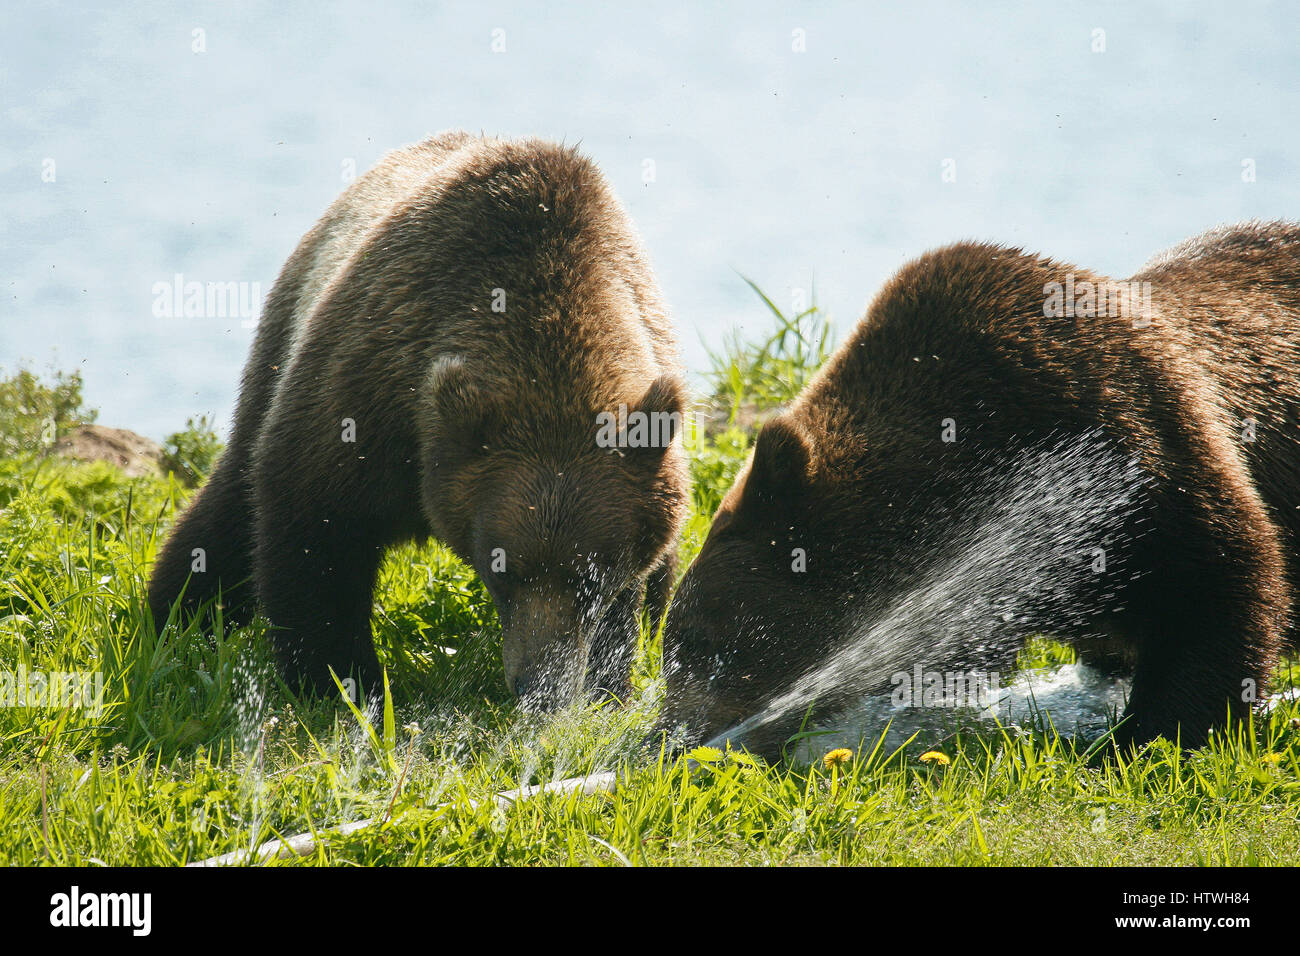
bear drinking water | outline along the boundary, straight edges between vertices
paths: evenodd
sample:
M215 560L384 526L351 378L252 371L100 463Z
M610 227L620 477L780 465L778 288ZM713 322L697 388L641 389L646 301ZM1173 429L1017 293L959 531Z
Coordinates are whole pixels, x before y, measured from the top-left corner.
M156 564L148 595L159 628L181 594L187 612L220 592L227 616L245 614L256 598L270 619L276 653L290 682L332 693L330 669L371 689L379 667L369 625L376 572L389 545L434 536L479 571L501 615L506 676L512 690L543 705L570 699L583 684L621 694L627 683L640 609L648 589L652 615L665 605L687 492L684 460L673 430L659 429L659 441L629 448L598 441L599 421L623 408L679 423L684 399L674 337L652 274L632 227L599 171L573 150L535 140L505 141L450 132L388 155L338 199L295 249L269 297L243 378L233 434L208 483L178 520Z
M705 544L677 591L665 626L666 726L685 726L697 740L720 735L773 754L809 711L824 714L868 693L889 693L891 675L914 669L1011 668L1023 638L1039 630L1071 641L1084 659L1131 667L1134 683L1117 740L1122 746L1164 735L1191 747L1260 697L1282 646L1293 638L1293 608L1300 585L1300 225L1276 222L1219 229L1175 248L1123 283L995 244L961 243L907 264L880 292L856 330L787 411L763 427L751 459L722 503Z

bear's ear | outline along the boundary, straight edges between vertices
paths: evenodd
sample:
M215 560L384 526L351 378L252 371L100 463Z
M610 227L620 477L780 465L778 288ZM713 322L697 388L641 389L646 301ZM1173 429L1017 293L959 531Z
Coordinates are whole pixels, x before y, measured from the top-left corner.
M427 395L435 420L435 427L442 441L450 441L462 451L473 454L490 446L501 422L500 410L494 395L476 380L460 356L440 357L434 364L426 381Z
M619 456L635 467L648 466L656 469L662 464L666 451L683 431L686 388L680 378L672 374L665 374L654 379L634 405L620 407L620 412L604 411L597 414L597 447L618 451Z
M676 374L668 373L659 376L653 381L637 404L636 410L645 414L651 428L652 446L662 452L672 443L683 430L687 391L684 382Z
M743 494L747 498L778 499L796 492L807 483L811 460L811 447L803 433L785 417L777 417L768 421L760 431Z

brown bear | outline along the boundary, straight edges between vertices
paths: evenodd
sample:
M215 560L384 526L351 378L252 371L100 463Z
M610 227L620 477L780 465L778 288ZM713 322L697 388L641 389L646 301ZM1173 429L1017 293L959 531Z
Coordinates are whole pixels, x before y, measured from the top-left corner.
M643 600L653 615L665 608L687 495L686 465L676 435L685 395L673 331L639 239L600 171L576 150L538 140L509 141L451 132L391 153L345 191L295 249L268 298L244 375L232 436L209 481L178 520L157 562L149 588L151 612L160 629L177 600L188 613L219 594L227 617L246 617L256 599L273 625L271 638L287 678L316 692L335 692L330 670L371 687L379 668L369 623L376 572L388 546L433 536L478 570L500 612L506 679L514 692L541 706L571 700L583 684L621 694L627 682ZM601 422L622 412L621 422L638 411L666 424L655 442L600 441Z
M1259 697L1290 631L1300 574L1300 225L1282 222L1217 229L1161 255L1124 283L1008 247L973 243L954 244L907 264L879 293L855 331L788 409L761 429L751 459L722 503L701 551L677 590L665 624L666 727L683 727L697 740L721 735L772 756L799 726L868 693L888 693L899 672L1011 668L1025 636L1042 631L1071 641L1083 659L1132 667L1131 693L1115 741L1127 746L1163 735L1193 747Z

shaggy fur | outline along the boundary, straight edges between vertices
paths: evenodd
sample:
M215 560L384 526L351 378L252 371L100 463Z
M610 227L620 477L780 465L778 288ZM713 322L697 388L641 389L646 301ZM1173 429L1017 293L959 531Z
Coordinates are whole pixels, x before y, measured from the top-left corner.
M329 693L329 668L370 685L378 671L369 622L376 571L387 547L433 535L481 573L501 613L507 677L514 691L536 693L543 704L571 696L587 667L588 682L619 693L625 684L646 583L661 610L672 571L674 542L686 503L686 474L680 447L611 450L597 445L597 413L628 407L681 413L684 400L674 336L644 253L627 218L598 170L574 150L535 140L510 142L454 132L393 152L343 194L299 244L272 289L244 375L232 438L210 479L181 517L157 560L149 591L152 614L160 628L183 590L187 612L220 592L228 614L246 614L256 597L274 625L274 644L289 679ZM206 552L206 572L191 574L194 548Z
M1139 493L1131 513L1116 514L1107 571L1096 575L1086 556L1094 542L1079 541L1078 586L1028 617L971 634L964 662L1009 669L1025 634L1039 627L1073 641L1085 658L1133 667L1133 684L1120 743L1176 735L1192 747L1261 694L1291 628L1300 570L1300 227L1292 223L1249 224L1209 232L1156 258L1129 281L1150 282L1151 310L1120 300L1115 315L1044 316L1050 283L1109 281L1087 271L1002 246L961 242L906 265L878 295L860 325L788 410L761 430L752 460L723 502L706 543L679 589L666 623L667 725L686 724L701 738L724 732L840 648L872 608L891 605L945 549L944 515L979 520L997 480L1028 450L1090 435L1118 462L1136 462ZM771 751L797 727L802 711L744 742ZM856 686L816 703L827 708L878 687ZM808 572L792 573L792 548L806 548ZM941 441L941 422L955 420L957 441Z

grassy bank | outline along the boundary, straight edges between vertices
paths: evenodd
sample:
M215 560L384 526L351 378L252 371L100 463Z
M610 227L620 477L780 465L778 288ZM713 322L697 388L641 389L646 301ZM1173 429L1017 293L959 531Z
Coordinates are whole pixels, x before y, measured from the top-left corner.
M987 728L886 748L875 743L805 765L769 766L744 754L696 750L694 763L647 758L636 749L653 717L660 686L657 636L644 631L634 698L626 707L595 708L542 719L519 714L503 688L495 611L475 575L437 545L403 548L388 557L376 596L375 630L393 684L389 705L367 718L331 701L297 701L270 668L263 623L216 638L193 629L157 638L142 616L145 582L155 551L190 492L183 478L126 478L114 468L46 459L15 442L0 462L0 660L9 672L90 672L103 678L103 708L0 708L0 864L175 865L256 845L273 838L376 816L383 824L341 839L323 841L311 856L284 865L831 863L870 864L1270 864L1300 860L1300 710L1294 702L1192 755L1158 744L1130 763L1089 768L1069 744L1043 728ZM714 508L743 459L758 418L796 391L828 347L813 313L787 320L774 305L778 332L763 344L734 343L718 357L707 403L713 423L694 445L694 512L682 544L684 563L698 550ZM621 774L617 793L578 797L542 796L505 810L481 799L497 791L608 769ZM1069 652L1051 646L1022 658L1025 667L1058 664Z

